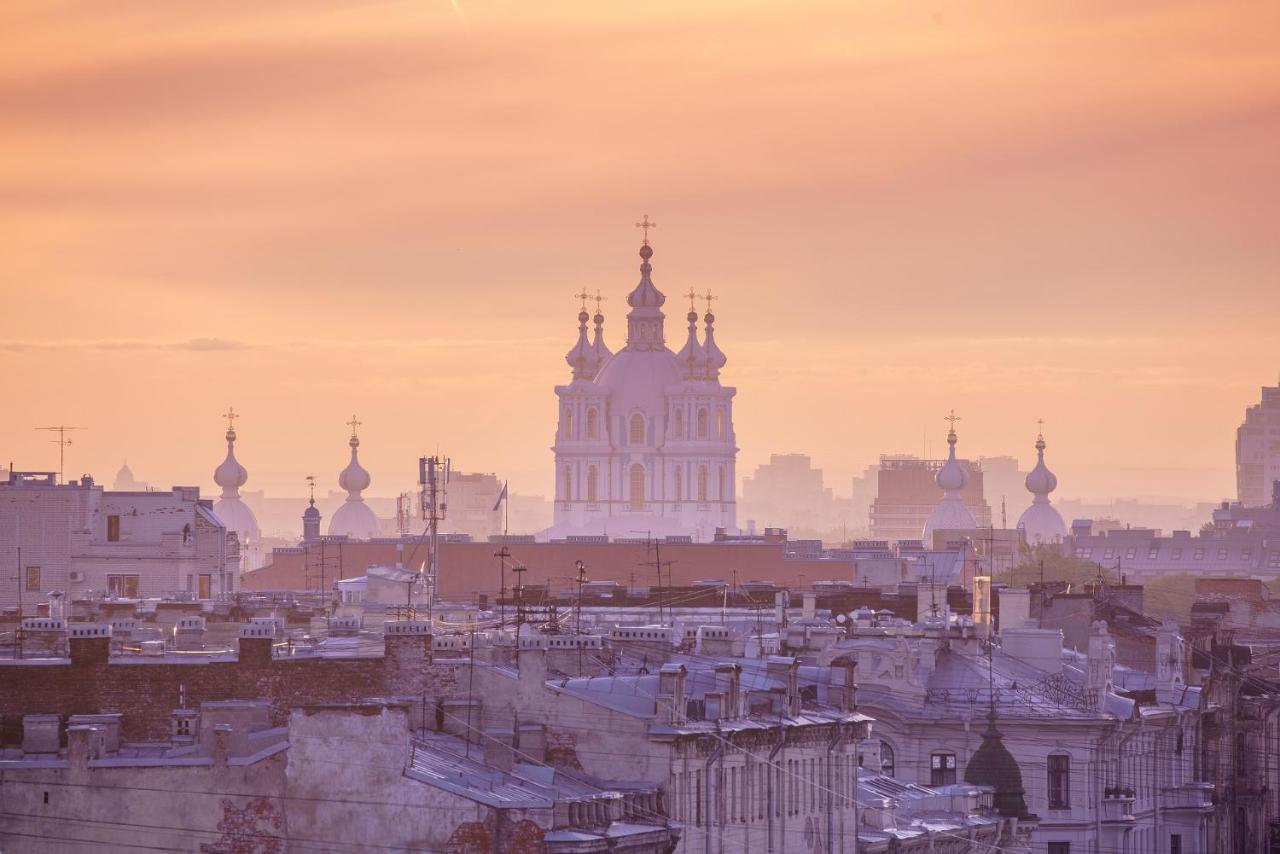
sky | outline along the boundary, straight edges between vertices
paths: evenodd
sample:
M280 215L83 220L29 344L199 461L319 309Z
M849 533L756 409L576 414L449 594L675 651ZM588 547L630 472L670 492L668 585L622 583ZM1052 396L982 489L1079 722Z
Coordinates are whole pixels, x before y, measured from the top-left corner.
M75 425L66 470L109 480L125 459L141 480L212 487L228 406L234 406L249 489L303 495L308 472L335 489L353 412L363 421L361 453L379 495L409 487L421 453L440 450L461 470L498 472L519 493L550 493L556 384L568 381L579 290L602 290L608 344L622 346L626 294L638 279L636 220L654 218L654 282L668 294L668 339L680 347L684 291L713 289L725 382L735 385L741 476L776 452L809 452L838 494L881 453L940 453L949 409L957 411L961 454L1030 457L1041 417L1061 497L1164 496L1190 501L1234 497L1233 436L1245 409L1280 373L1280 65L1280 3L972 0L804 3L289 0L246 2L8 0L0 6L0 364L0 459L27 470L56 468L58 448L35 426Z

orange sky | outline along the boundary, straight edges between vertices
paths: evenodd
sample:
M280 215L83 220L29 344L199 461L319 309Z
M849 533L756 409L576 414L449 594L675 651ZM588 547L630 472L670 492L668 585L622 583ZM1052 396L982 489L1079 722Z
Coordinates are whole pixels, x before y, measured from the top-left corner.
M332 487L346 456L344 421L357 411L376 494L393 493L421 451L440 447L462 468L507 474L518 492L549 492L555 383L567 380L578 289L603 289L611 347L621 346L623 298L637 278L635 219L647 211L656 221L654 279L669 296L669 338L681 344L681 290L716 290L717 339L729 357L743 474L774 451L809 451L837 489L880 453L940 448L947 409L958 410L963 453L1030 455L1037 417L1043 417L1062 497L1161 495L1211 499L1234 495L1233 428L1280 368L1280 157L1280 3L1261 2L901 2L771 3L292 0L237 2L7 0L0 8L0 279L4 309L0 457L24 468L51 468L57 451L34 425L78 424L67 469L109 479L125 456L142 479L210 486L229 402L242 412L240 455L254 488L301 495L308 470Z

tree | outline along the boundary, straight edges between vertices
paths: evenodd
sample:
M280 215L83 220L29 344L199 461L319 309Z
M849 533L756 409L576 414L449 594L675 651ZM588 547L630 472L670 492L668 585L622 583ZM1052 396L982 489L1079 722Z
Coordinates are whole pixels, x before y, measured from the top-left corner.
M1077 586L1096 581L1099 575L1100 567L1097 563L1081 559L1065 552L1060 543L1030 545L1023 549L1021 561L1010 570L1005 581L1012 587L1026 587L1039 582L1043 579L1046 583L1055 582L1064 582ZM1116 581L1114 574L1104 568L1100 571L1105 580Z

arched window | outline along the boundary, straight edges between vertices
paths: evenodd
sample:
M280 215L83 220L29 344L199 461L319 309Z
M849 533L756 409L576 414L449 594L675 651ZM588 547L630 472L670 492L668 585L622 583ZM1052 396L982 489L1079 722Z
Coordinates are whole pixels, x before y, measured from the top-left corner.
M630 466L629 479L629 494L632 510L642 510L645 500L645 470L643 465L637 463Z
M674 411L674 428L673 432L675 438L683 438L684 428L683 410L678 408Z
M1048 809L1070 809L1070 756L1063 754L1050 754L1048 758L1047 766L1048 772Z
M725 421L725 414L723 410L716 410L716 434L717 438L722 440L726 438Z
M594 439L598 438L598 416L597 409L593 407L588 409L586 419L586 431L588 439Z
M645 419L640 413L636 413L631 416L629 430L629 440L631 444L638 445L644 444L645 438Z
M697 415L697 439L708 439L708 414L706 408L699 408Z
M717 486L717 500L723 502L725 499L725 471L723 466L718 467Z
M565 438L573 438L573 412L571 408L567 407L564 409L563 424Z
M588 467L586 488L587 490L587 501L593 503L597 501L597 467L593 465Z
M572 487L573 483L572 472L570 468L566 467L563 474L563 487L562 500L567 501L572 501Z
M697 490L697 500L701 503L707 502L708 482L708 474L706 466L704 465L699 467L698 471Z
M682 470L678 464L674 471L674 499L680 502L683 498Z
M895 773L895 755L892 746L881 739L880 748L881 772L886 776L893 777Z

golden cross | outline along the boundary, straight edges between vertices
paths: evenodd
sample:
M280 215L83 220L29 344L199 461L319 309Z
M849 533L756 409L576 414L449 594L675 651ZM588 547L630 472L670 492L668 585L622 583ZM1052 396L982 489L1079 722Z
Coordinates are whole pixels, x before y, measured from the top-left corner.
M574 294L573 296L581 300L581 310L586 312L586 301L590 298L590 294L585 289L580 293Z
M962 419L960 417L955 415L954 410L952 409L949 416L943 418L950 423L950 428L951 432L954 432L955 421L956 422Z
M362 425L362 422L359 422L353 413L352 419L348 422L345 423L352 428L352 435L355 436L357 427Z
M229 429L233 429L233 422L236 418L240 417L239 414L235 413L233 407L229 407L228 410L223 417L227 418Z
M648 244L648 229L657 227L657 222L651 222L646 214L642 217L642 221L635 224L636 227L643 229L643 244L647 246Z
M690 312L696 312L695 301L698 295L696 291L691 287L689 293L682 295L690 298Z
M1038 427L1038 431L1041 436L1043 435L1043 424L1045 423L1043 418L1037 420Z
M309 475L305 478L309 485L311 501L314 501L314 493L315 481L316 479L314 475Z
M607 300L607 298L602 296L599 290L597 290L595 295L593 298L596 303L596 311L598 315L601 311L601 303Z
M719 298L719 297L713 295L709 288L706 293L703 297L707 304L707 313L710 314L711 312L711 302Z

